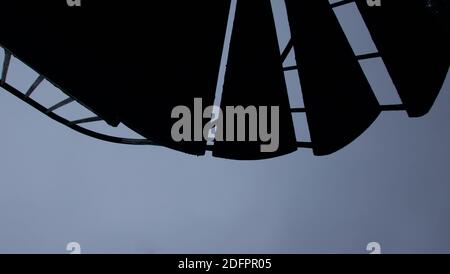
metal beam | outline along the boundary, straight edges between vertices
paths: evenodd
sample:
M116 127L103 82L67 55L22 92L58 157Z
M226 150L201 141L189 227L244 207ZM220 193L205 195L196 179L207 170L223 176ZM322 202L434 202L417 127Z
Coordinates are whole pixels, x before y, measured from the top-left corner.
M1 80L1 84L3 85L6 81L7 76L9 68L12 55L8 50L4 49L5 55L4 57L3 68Z
M355 2L355 0L344 0L339 2L338 2L331 4L330 4L332 8L341 7L339 6L347 5L347 4Z
M81 124L90 123L94 122L103 121L103 119L99 117L88 117L90 118L86 118L77 120L71 122L71 124L77 125Z
M35 81L32 85L28 90L25 95L29 98L36 89L42 82L45 78L44 76L40 75Z
M382 105L381 107L382 111L407 111L407 109L405 105L401 104L396 104L398 105Z
M371 59L382 57L381 56L378 52L374 53L371 53L359 55L357 57L358 60L362 60Z
M282 63L284 63L289 55L291 51L293 48L293 42L291 38L283 51L282 55L281 56Z
M47 116L55 121L60 123L84 135L100 140L113 143L129 145L144 145L161 146L147 139L136 139L124 138L107 135L90 130L73 124L69 121L62 117L52 112L48 112L48 109L16 89L10 85L6 83L0 85L4 89L13 95Z
M298 66L287 66L289 67L284 67L283 70L286 71L291 71L299 69L298 68Z
M291 113L304 113L306 112L306 108L292 108L291 111Z
M74 101L76 101L72 98L68 98L56 104L48 109L47 110L48 113L53 112L58 109L64 106L73 102Z

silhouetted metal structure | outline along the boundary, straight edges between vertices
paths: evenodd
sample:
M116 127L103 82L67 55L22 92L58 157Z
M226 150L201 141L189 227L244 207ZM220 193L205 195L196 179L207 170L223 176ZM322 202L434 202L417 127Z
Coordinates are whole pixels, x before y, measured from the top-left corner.
M217 142L209 146L206 141L176 142L172 139L171 128L174 122L170 113L176 105L193 106L194 98L202 98L204 106L213 104L230 8L231 0L154 1L150 4L143 1L123 1L117 6L105 0L84 1L82 8L71 8L63 1L4 0L0 3L2 28L0 43L5 50L5 56L0 86L51 118L83 134L106 141L125 144L148 145L159 145L196 155L203 155L210 149L214 156L232 159L262 159L275 157L290 153L301 147L312 148L315 155L328 155L346 146L361 135L376 119L382 111L406 111L410 117L421 117L430 110L442 87L450 64L449 47L449 3L442 0L401 0L383 1L382 7L368 7L366 0L344 1L331 4L326 0L285 0L292 37L286 49L280 52L270 0L249 1L237 0L237 4L221 104L225 106L265 106L276 105L280 107L280 149L274 153L260 153L260 142ZM379 51L361 56L355 55L332 9L355 1ZM380 106L358 60L382 56L402 100L402 105ZM39 76L28 90L20 91L6 82L12 54L37 72ZM50 81L67 95L66 99L48 109L31 98L37 87L45 80ZM106 135L84 128L82 124L104 121L113 126L124 124L146 138L142 139L127 139ZM287 70L299 70L305 107L298 110L290 107L284 73ZM70 121L56 114L56 110L76 101L93 112L96 116ZM291 113L306 112L312 143L297 142ZM297 66L283 69L283 62L291 50L295 50Z

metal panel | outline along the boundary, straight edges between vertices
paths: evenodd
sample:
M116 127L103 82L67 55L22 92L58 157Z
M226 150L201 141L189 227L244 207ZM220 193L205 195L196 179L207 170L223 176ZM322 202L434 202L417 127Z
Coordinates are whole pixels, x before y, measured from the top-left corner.
M446 31L445 20L449 23L448 3L438 0L406 0L384 1L381 7L368 7L366 0L357 0L357 4L366 22L381 56L385 63L410 117L419 117L428 113L435 101L441 89L449 68L450 60L449 52L450 48L449 38L450 34Z
M265 159L283 155L295 151L297 147L282 65L282 60L278 42L271 5L269 0L250 1L238 0L231 42L221 108L225 111L227 107L241 106L245 108L254 105L258 110L260 106L267 106L270 113L270 107L275 106L279 107L279 148L273 152L261 152L261 145L265 143L259 138L255 141L250 141L248 131L250 127L248 120L246 125L247 136L243 142L216 142L213 151L213 156L244 160ZM235 140L237 140L237 127L235 122L234 130L235 134ZM268 117L267 124L271 123L270 117ZM228 131L224 128L224 137ZM259 117L261 121L261 112L258 112ZM224 115L225 124L228 118Z
M2 12L0 23L4 26L0 40L1 44L24 62L73 98L110 124L116 126L121 122L147 138L159 144L192 154L201 155L205 152L206 142L184 143L174 143L171 134L171 128L174 122L171 118L171 110L178 105L192 106L195 98L202 98L205 105L213 103L230 4L230 0L201 0L129 1L122 1L119 5L106 0L84 1L81 7L68 7L65 1L1 0L0 5Z
M333 153L349 144L358 137L370 126L380 113L381 109L371 88L330 5L328 0L300 1L293 0L286 0L294 48L298 66L305 106L311 137L313 149L316 155L327 155Z

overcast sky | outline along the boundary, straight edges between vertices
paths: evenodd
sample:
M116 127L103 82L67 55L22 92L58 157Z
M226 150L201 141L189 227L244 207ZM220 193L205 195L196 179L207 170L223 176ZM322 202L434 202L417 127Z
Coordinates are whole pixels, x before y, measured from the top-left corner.
M422 119L409 119L405 113L384 113L364 135L340 152L326 157L314 157L310 150L302 150L287 156L265 161L231 161L208 157L194 157L163 148L126 146L102 142L79 134L53 121L4 91L0 92L0 253L66 253L66 244L73 241L80 242L84 253L303 253L311 252L328 253L366 253L366 245L373 241L381 243L383 252L450 252L450 167L450 109L450 76L431 113ZM381 102L395 102L397 97L378 60L363 63ZM373 47L358 20L348 8L340 8L342 23L349 28L355 52L372 51ZM282 22L285 16L282 0L273 0L281 45L290 37ZM10 82L27 87L30 73L16 64L18 68L10 74ZM297 94L298 78L295 73L288 75L291 99ZM308 138L300 117L297 131L300 138Z

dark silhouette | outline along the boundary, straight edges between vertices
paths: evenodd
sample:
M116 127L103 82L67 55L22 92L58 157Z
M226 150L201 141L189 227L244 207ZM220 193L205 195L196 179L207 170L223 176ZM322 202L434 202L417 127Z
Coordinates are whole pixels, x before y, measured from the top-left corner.
M221 102L223 110L226 106L280 106L280 147L276 153L260 153L260 142L216 142L213 148L213 155L218 157L238 159L253 159L270 158L295 151L297 147L292 119L290 111L289 102L282 64L280 57L280 51L270 1L238 1L237 6L227 66L224 89Z
M159 145L194 155L204 155L207 150L212 150L214 156L232 159L249 160L272 158L290 153L301 147L312 148L315 155L329 155L348 145L365 131L382 111L406 111L410 117L420 117L429 112L441 89L450 65L449 49L450 9L447 0L406 0L384 1L382 7L368 7L366 0L350 1L346 0L330 5L328 0L285 0L292 36L291 41L284 51L279 50L270 0L247 1L238 0L221 106L280 106L280 149L274 153L263 153L259 150L261 142L217 142L209 147L206 141L175 142L171 135L173 107L183 105L193 109L194 98L202 98L204 105L213 105L231 0L125 1L84 1L81 7L68 7L65 1L2 0L0 4L2 29L0 41L6 52L0 86L55 120L92 137L111 142L130 144ZM355 1L379 51L361 56L355 56L331 8ZM404 104L392 106L380 106L357 60L382 57ZM298 70L301 80L305 107L301 109L290 109L283 70L283 62L291 50L296 52L297 66L284 69ZM41 74L27 91L19 91L7 83L7 74L12 54ZM113 126L122 123L143 136L143 140L124 139L105 135L85 129L79 125L102 120ZM63 91L69 98L47 109L34 101L30 96L45 78ZM98 116L74 121L69 121L56 115L54 111L74 101L79 102ZM291 113L306 112L312 143L296 142Z

